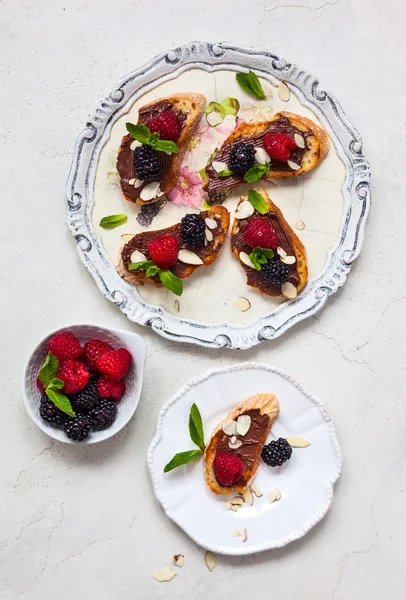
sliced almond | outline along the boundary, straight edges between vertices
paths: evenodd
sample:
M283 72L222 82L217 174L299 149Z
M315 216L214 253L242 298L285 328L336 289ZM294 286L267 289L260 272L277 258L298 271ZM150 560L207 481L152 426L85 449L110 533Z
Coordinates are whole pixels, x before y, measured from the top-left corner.
M293 299L297 297L297 290L295 286L291 283L286 281L282 284L281 288L282 294L286 297L290 299Z
M250 488L257 498L262 497L263 493L261 489L253 482L250 484Z
M210 229L210 230L215 229L218 227L218 224L216 220L208 217L204 219L206 220L205 221L206 227Z
M127 243L128 242L133 238L135 234L122 234L121 237L121 239Z
M264 164L270 163L271 159L270 155L268 154L264 148L260 147L256 149L255 154L255 158L258 163L261 164L266 165Z
M247 530L244 528L242 531L241 535L242 539L242 541L243 543L247 541Z
M298 164L292 161L288 160L287 163L289 167L293 170L297 170L301 169L301 165Z
M251 425L251 417L248 415L240 415L237 420L237 434L244 437L249 430Z
M294 256L284 256L286 257L281 257L281 261L286 264L289 265L294 264L296 261L296 257Z
M128 182L129 185L133 186L136 180L135 178L131 178L133 179L129 179Z
M247 298L243 297L239 297L233 304L233 306L242 312L245 312L251 308L251 304L249 300Z
M218 112L214 111L206 115L206 120L208 124L212 127L215 127L222 123L224 116Z
M228 500L227 500L223 502L223 509L226 510L231 510L231 502Z
M180 310L180 303L178 299L176 299L174 305L175 303L175 308L176 312L179 312Z
M216 557L214 553L210 551L207 551L205 554L205 562L207 567L211 572L215 569L216 565Z
M136 188L141 187L144 182L143 180L137 179L136 179L133 184L134 188ZM160 190L158 190L158 194L157 195L159 194Z
M134 250L132 253L130 258L131 262L135 263L148 260L147 259L146 256L141 252L138 250Z
M209 230L211 229L206 228L205 231L205 238L206 238L208 242L212 242L214 238L213 233Z
M231 441L231 438L228 444L228 445L230 449L237 449L242 446L242 442L240 440L236 439L236 441Z
M119 182L119 176L118 171L114 170L112 170L107 172L107 177L108 183L115 184Z
M294 136L294 138L296 146L302 149L306 147L305 144L305 140L303 136L297 133L295 133Z
M239 257L242 263L254 269L255 269L255 267L254 265L247 254L244 252L240 252Z
M253 214L254 214L254 210L255 210L252 204L247 200L245 201L244 201L240 204L239 205L235 214L235 218L238 219L243 219L247 218Z
M290 91L287 85L283 80L279 85L278 90L278 94L280 99L284 102L288 102L290 99Z
M135 149L136 148L142 146L142 143L137 140L135 140L131 143L130 148L133 152Z
M182 554L178 554L173 556L173 564L178 567L180 568L183 567L184 563L184 555Z
M238 512L239 509L240 511L241 506L236 504L232 505L231 504L230 510L234 512Z
M242 507L244 503L244 498L238 495L236 496L235 496L230 500L231 506L235 506L236 505L240 507Z
M241 530L239 529L234 529L233 532L233 536L237 537L241 536Z
M236 435L232 435L230 439L231 443L235 443L237 440L237 439Z
M145 201L151 200L155 198L157 196L160 189L160 182L158 181L153 181L149 183L141 190L140 194L140 198Z
M271 504L272 503L276 501L279 501L281 497L281 494L278 488L275 488L268 493L268 500Z
M277 252L280 257L283 258L281 257L286 257L287 255L286 251L281 247L279 245L277 248Z
M246 488L242 494L244 502L250 506L252 506L254 501L253 493L252 492L250 488Z
M163 568L159 568L154 570L153 572L153 576L157 581L162 582L167 582L174 578L175 577L177 573L176 572L172 567L165 567Z
M217 161L213 161L211 164L211 165L217 173L224 170L228 170L228 165L224 162Z
M184 263L184 264L199 265L203 264L202 260L198 255L191 251L185 249L181 249L179 252L178 256L178 260Z
M305 229L305 225L304 221L299 219L296 226L298 230L303 230Z
M294 448L305 448L311 445L311 442L307 440L304 438L297 436L290 436L286 438L286 439L290 446Z
M222 431L227 435L231 436L235 436L237 433L237 422L233 420L230 420L225 423L222 427Z

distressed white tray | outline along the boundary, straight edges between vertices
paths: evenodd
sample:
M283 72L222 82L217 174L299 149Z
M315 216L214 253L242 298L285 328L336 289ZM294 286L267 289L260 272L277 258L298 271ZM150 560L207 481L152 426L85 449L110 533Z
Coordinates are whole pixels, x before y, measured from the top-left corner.
M76 240L80 258L94 278L102 294L117 305L130 320L149 327L166 338L210 347L249 348L265 340L275 338L288 330L291 326L318 311L325 303L328 297L344 284L353 262L360 252L364 236L364 227L370 204L370 168L362 152L361 138L333 97L320 88L318 80L309 73L269 52L234 46L228 43L213 44L194 42L157 56L149 63L125 77L91 114L85 128L78 138L67 186L68 224ZM307 286L297 299L270 308L269 312L248 323L239 324L228 321L211 323L183 317L159 305L146 301L137 290L119 277L92 223L93 189L99 156L108 139L113 125L137 99L162 84L193 68L199 68L207 71L253 69L262 77L286 81L305 106L311 109L327 130L345 165L346 176L343 188L344 212L336 244L329 254L323 272Z
M221 554L242 555L281 547L303 536L323 518L331 506L334 486L341 472L342 459L333 424L322 403L290 376L274 367L256 363L247 363L219 369L214 369L190 381L164 405L159 415L156 433L148 452L148 464L156 497L169 517L197 543L205 548ZM223 501L228 497L213 495L205 483L202 459L164 474L163 469L175 453L195 448L189 437L188 421L190 407L195 401L201 411L206 443L215 427L237 403L259 392L276 392L280 402L280 413L273 426L268 440L295 435L308 439L312 443L308 448L294 449L291 459L281 468L269 468L261 461L255 480L264 495L260 498L255 498L253 506L245 506L237 512L223 510ZM276 488L281 491L280 502L269 503L266 493ZM247 529L247 542L233 535L233 529Z

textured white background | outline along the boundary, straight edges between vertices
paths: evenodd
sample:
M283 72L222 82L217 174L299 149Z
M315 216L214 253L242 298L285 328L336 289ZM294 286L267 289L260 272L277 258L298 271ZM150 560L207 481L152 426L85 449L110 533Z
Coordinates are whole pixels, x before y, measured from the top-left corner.
M406 582L404 563L406 469L405 388L406 285L404 279L405 227L404 170L406 80L405 7L402 0L347 0L287 2L252 0L155 2L122 0L0 0L0 153L1 278L0 599L128 600L209 598L231 600L238 597L337 600L396 600L404 598ZM374 177L374 204L368 225L365 247L344 289L329 301L323 313L298 326L281 339L246 352L217 352L171 344L130 324L115 307L102 298L77 258L75 246L65 224L64 186L70 164L74 140L98 99L106 94L116 80L158 52L192 39L223 40L268 48L316 73L324 87L336 95L362 134ZM309 536L285 549L243 559L219 558L216 571L209 574L201 551L167 520L153 498L144 460L160 406L188 378L216 364L228 364L247 359L268 361L290 372L323 399L334 419L346 462L330 515ZM20 390L23 365L29 350L48 329L80 320L139 330L149 347L145 386L136 418L119 436L97 448L65 447L44 437L24 412ZM153 568L168 564L173 553L184 552L186 564L171 583L159 584L150 577Z

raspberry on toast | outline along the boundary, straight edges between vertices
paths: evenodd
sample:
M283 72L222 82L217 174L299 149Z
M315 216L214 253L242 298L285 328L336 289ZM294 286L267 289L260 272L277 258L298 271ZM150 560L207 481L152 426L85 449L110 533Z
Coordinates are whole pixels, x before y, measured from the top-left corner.
M128 270L129 263L133 262L131 256L136 251L140 252L149 260L148 243L165 234L175 237L178 241L180 250L185 249L197 254L203 264L196 265L186 264L178 260L170 270L179 278L184 279L190 276L200 266L208 266L214 262L224 242L229 229L230 221L230 215L227 209L219 205L215 205L208 210L198 213L203 220L208 219L216 221L216 227L213 227L214 223L209 223L212 227L210 231L213 237L212 241L207 240L199 246L190 246L184 243L181 233L181 222L162 230L148 231L137 234L121 249L119 264L117 268L118 273L129 283L133 285L144 285L145 281L161 288L162 284L157 274L148 278L142 269Z
M263 179L269 179L285 177L295 177L308 172L314 168L327 156L329 149L329 140L326 131L306 117L288 112L279 112L270 121L247 123L243 123L233 131L207 166L206 171L207 180L204 189L209 193L219 189L228 188L245 183L243 174L238 174L234 171L232 175L220 178L212 163L223 163L230 168L230 153L237 144L248 144L253 147L256 152L259 148L264 153L264 139L267 134L283 134L290 137L294 146L288 153L289 158L283 162L269 157L270 169L268 174Z
M275 394L261 393L247 399L236 406L218 425L212 435L206 447L204 454L206 483L213 493L226 495L232 492L242 493L249 485L256 473L260 463L261 453L271 427L279 413L279 401ZM226 453L241 460L244 465L244 470L240 479L230 486L224 486L217 479L214 466L215 457L220 453ZM236 435L237 440L242 443L238 448L229 448L231 436L223 431L223 426L230 421L236 421L242 415L250 416L250 425L245 435Z
M247 276L247 284L262 293L272 296L284 296L282 290L284 281L291 283L296 289L296 294L300 292L306 284L308 276L308 269L305 248L284 217L281 211L272 201L262 187L254 188L265 200L270 211L264 215L256 211L250 216L244 219L235 218L231 232L232 251L240 262ZM275 264L281 262L284 270L288 276L281 282L273 282L264 278L263 265L260 272L243 261L254 250L246 242L244 238L244 231L255 219L268 219L278 238L278 246L274 253L274 258L269 261L275 268ZM282 261L283 250L288 257L295 257L293 264L287 264ZM239 201L239 205L247 199L242 196Z
M206 98L201 93L179 93L172 96L156 100L144 106L139 111L137 124L147 125L150 121L164 112L172 112L180 119L182 126L180 135L176 143L180 153L168 155L164 152L156 152L162 173L160 184L160 189L156 197L151 200L143 200L140 196L142 190L150 182L146 181L137 187L133 187L137 181L137 175L134 160L134 152L131 147L135 140L129 133L123 137L118 153L117 164L121 187L124 197L129 201L139 204L151 203L156 201L175 186L184 155L206 105Z

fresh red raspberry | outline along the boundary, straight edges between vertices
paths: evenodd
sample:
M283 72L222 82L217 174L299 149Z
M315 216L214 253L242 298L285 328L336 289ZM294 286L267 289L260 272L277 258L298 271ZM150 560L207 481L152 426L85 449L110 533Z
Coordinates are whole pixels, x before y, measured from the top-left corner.
M70 333L66 332L64 333L58 333L54 336L51 339L48 343L48 349L58 360L60 364L67 360L72 359L79 359L82 355L82 349L79 341L77 337Z
M177 115L172 112L166 111L156 117L152 119L148 122L148 127L152 133L159 133L161 140L169 140L175 142L177 141L180 135L182 127L182 124Z
M101 376L98 380L96 384L98 392L101 398L110 398L112 394L112 390L114 384L104 376Z
M115 402L119 402L125 394L126 388L124 381L119 381L121 382L115 382L112 384L112 388L111 399L115 401Z
M290 135L283 133L269 133L264 136L263 141L264 148L271 158L279 162L285 162L290 159L291 151L295 149L296 145L294 139Z
M263 217L259 217L250 221L245 229L243 234L244 240L251 248L260 247L268 249L277 249L279 242L278 237L276 232L267 218Z
M106 353L112 351L113 349L108 343L97 339L93 339L88 341L84 346L84 352L86 361L90 369L94 370L96 361L101 355Z
M239 480L243 474L244 470L244 464L238 457L225 453L218 453L214 459L213 466L216 477L220 484L227 486L231 486Z
M176 264L178 258L179 248L178 240L174 237L168 234L164 234L148 243L147 247L152 260L156 263L157 266L164 270L168 269Z
M45 389L44 385L42 383L38 377L36 381L37 386L41 393L44 393Z
M111 351L104 354L98 358L95 364L96 369L101 373L109 380L115 382L119 381L124 378L130 366L132 359L130 352L127 350L122 348L120 349Z
M58 369L57 378L61 379L64 383L62 391L67 394L72 394L80 392L86 385L89 379L90 374L83 362L75 360L68 360Z

